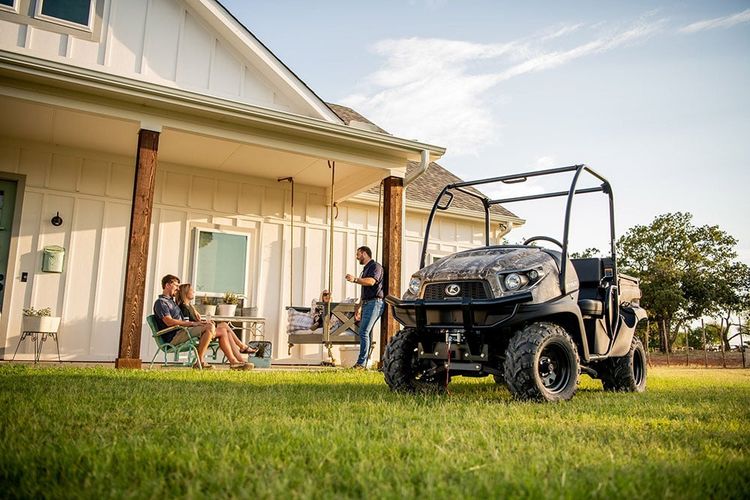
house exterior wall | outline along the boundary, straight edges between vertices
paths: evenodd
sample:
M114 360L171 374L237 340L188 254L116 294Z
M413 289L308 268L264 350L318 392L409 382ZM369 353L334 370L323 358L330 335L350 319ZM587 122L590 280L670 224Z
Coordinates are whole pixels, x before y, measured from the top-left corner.
M29 0L19 0L21 15L0 10L0 48L6 50L135 79L142 81L282 111L319 118L322 116L303 101L290 86L284 84L284 76L270 69L270 58L259 48L252 49L232 36L222 34L186 2L177 0L98 0L93 33L77 30L39 21L28 15ZM249 42L257 45L257 41L249 37Z
M8 287L0 332L7 358L18 343L22 307L51 307L54 314L61 316L60 341L62 360L89 361L111 361L117 355L135 158L0 138L0 172L25 176L25 189L17 244L17 259L9 269ZM249 300L267 320L266 339L274 343L274 360L282 362L316 362L323 358L321 346L297 346L287 355L285 305L307 305L328 285L329 225L324 189L295 186L294 250L293 277L290 272L291 228L289 184L159 162L157 173L145 302L150 303L161 292L160 279L165 273L177 274L187 283L192 273L192 238L196 226L250 234L252 247L248 264L252 276L246 292ZM378 207L354 202L341 203L334 224L333 298L356 297L360 288L345 281L344 275L361 271L354 258L356 247L367 244L377 252ZM483 243L482 223L439 218L435 226L433 250L448 253ZM411 275L417 269L426 214L406 212L403 284ZM41 272L42 249L55 244L67 249L63 274ZM144 320L141 352L143 360L150 360L156 350ZM27 340L18 352L19 359L31 359L32 348ZM49 221L59 211L64 224L56 228ZM43 359L56 359L50 346L44 350ZM29 272L28 283L20 282L20 272Z

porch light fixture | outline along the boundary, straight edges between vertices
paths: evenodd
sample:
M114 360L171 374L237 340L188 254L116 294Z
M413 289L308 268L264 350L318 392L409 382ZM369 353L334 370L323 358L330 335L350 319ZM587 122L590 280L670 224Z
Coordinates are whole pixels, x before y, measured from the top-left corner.
M50 221L53 226L60 226L63 224L63 220L60 216L58 211L55 216L54 215Z

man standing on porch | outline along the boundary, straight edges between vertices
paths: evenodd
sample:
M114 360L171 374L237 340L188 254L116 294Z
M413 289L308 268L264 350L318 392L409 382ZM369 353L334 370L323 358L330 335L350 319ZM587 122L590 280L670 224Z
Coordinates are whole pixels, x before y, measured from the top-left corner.
M358 314L361 318L359 326L360 346L360 352L356 363L352 368L361 370L365 368L372 340L371 335L375 324L380 318L384 309L383 277L384 273L383 267L372 258L372 250L366 246L360 246L356 252L356 259L364 268L359 278L346 274L346 280L362 286L362 290Z

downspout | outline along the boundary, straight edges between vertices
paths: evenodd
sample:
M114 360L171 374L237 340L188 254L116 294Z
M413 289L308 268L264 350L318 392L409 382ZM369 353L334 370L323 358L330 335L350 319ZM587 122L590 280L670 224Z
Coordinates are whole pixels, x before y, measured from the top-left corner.
M429 159L429 150L421 150L421 159L418 168L404 179L404 184L403 186L405 191L407 186L413 182L419 177L426 172L430 162Z
M401 274L401 281L402 285L409 282L409 276L405 276L403 267L404 259L404 253L406 248L405 241L406 213L407 198L406 193L407 186L408 186L427 171L430 161L430 155L428 150L422 150L420 161L418 168L404 179L404 188L402 192L402 223L401 246L401 261L402 265Z

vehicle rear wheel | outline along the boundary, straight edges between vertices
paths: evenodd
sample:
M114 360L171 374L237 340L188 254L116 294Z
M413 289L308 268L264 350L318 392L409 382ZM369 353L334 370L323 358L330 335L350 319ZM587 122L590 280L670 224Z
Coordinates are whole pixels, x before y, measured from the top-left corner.
M383 361L383 370L385 381L390 388L397 392L415 393L444 392L447 386L446 376L444 371L435 372L434 362L418 359L418 333L413 329L406 329L397 333L387 345Z
M544 401L562 401L571 399L577 390L580 371L579 359L575 343L561 326L550 323L533 323L515 334L508 345L504 367L504 378L511 393L518 399Z
M639 338L634 336L631 345L630 350L627 355L620 357L614 357L602 362L598 369L600 379L601 378L604 390L609 391L636 392L644 392L646 388L647 369L646 356L642 343Z

